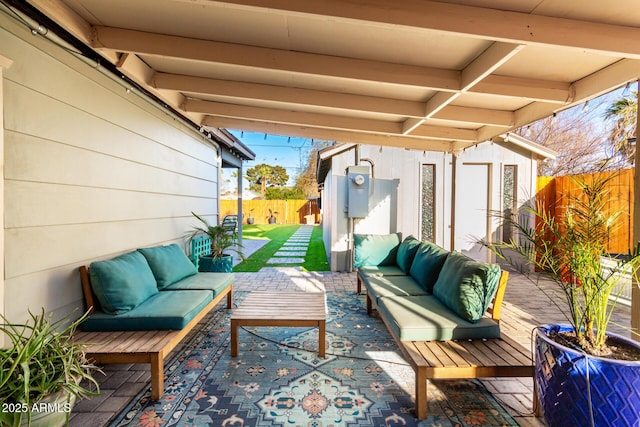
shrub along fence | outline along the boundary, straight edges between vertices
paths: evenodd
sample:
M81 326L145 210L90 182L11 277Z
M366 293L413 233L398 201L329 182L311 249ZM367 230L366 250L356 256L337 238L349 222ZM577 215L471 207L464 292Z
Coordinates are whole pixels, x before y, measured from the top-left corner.
M575 194L578 190L578 182L583 178L589 182L597 175L608 175L612 178L609 182L609 201L608 208L613 212L621 210L622 214L618 217L617 223L609 238L608 249L609 253L626 253L635 246L631 242L633 227L632 223L634 198L633 185L634 169L626 169L621 171L605 172L591 174L555 177L538 177L536 199L544 203L549 210L550 214L557 215L565 208L565 201L569 195Z
M255 224L268 224L272 212L277 224L315 224L320 222L320 210L316 199L311 200L243 200L242 224L247 224L248 218L253 218ZM227 215L238 215L238 205L237 200L220 200L220 213L222 218Z

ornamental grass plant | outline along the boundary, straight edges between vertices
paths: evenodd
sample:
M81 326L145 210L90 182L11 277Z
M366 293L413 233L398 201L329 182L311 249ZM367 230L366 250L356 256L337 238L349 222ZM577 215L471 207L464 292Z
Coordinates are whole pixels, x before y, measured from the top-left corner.
M100 369L86 358L85 344L74 342L73 334L80 323L85 319L86 315L72 322L66 317L54 323L42 308L42 313L36 315L30 312L30 318L25 324L12 324L5 317L0 315L0 333L4 333L10 347L0 350L0 401L7 409L0 412L0 426L16 426L25 420L30 424L32 415L31 409L41 401L57 393L63 392L68 395L67 402L78 397L99 395L99 386L92 374Z
M583 177L576 178L578 192L566 196L560 213L553 216L542 202L523 207L519 215L528 215L536 221L534 226L513 221L511 216L495 213L503 222L511 225L515 231L513 238L506 242L480 242L513 266L522 266L522 256L533 269L520 268L521 272L537 282L543 276L553 281L553 288L561 297L551 299L564 313L573 329L576 345L588 354L599 356L611 356L611 349L607 344L607 328L616 304L616 298L609 298L620 293L618 284L625 272L630 271L635 277L640 261L640 254L638 248L617 260L612 268L603 268L601 257L608 256L607 245L611 233L616 227L616 220L625 212L609 210L610 191L608 185L614 175L595 174L591 181Z

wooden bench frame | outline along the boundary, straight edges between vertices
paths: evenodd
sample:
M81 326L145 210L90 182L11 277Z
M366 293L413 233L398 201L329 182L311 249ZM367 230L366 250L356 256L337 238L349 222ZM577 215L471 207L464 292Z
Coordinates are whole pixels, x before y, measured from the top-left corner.
M213 308L226 296L227 300L227 309L232 309L232 303L233 293L232 284L210 301L182 330L115 331L111 332L77 332L74 337L76 342L88 343L86 350L87 356L98 364L135 363L149 363L151 374L151 396L152 400L158 400L162 397L164 390L164 359L207 314ZM94 295L91 288L88 267L80 266L80 274L85 301L87 309L92 311L95 304Z
M533 377L534 371L531 352L503 333L500 339L433 341L404 341L400 339L384 316L380 316L415 373L415 399L416 415L418 419L425 419L427 415L427 380L432 379L468 379L502 377ZM497 292L488 310L492 319L499 322L501 309L509 273L502 271ZM376 302L367 294L367 311L370 315L373 310L378 308ZM358 274L358 289L361 289L360 277ZM537 399L534 385L534 407Z

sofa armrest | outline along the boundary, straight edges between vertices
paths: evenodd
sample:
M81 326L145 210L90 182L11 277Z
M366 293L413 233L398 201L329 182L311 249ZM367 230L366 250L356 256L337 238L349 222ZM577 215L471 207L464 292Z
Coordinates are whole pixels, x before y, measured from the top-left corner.
M495 295L487 311L491 316L491 318L497 322L501 321L500 320L501 308L503 302L507 284L509 273L506 271L502 270L500 276L497 290Z

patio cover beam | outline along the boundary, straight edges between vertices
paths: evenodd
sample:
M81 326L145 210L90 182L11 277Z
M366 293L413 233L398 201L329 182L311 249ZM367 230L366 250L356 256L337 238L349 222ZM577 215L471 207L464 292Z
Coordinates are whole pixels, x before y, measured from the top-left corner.
M283 124L341 130L358 131L369 133L376 133L401 136L402 124L397 122L366 119L323 114L305 113L285 110L250 107L232 104L188 99L181 105L182 109L188 112L194 112L207 114L215 116ZM415 135L436 139L468 141L476 141L477 134L474 130L435 126L423 126Z
M302 73L323 76L328 75L338 78L352 79L454 92L465 89L461 80L472 80L470 66L465 76L462 71L354 59L273 49L194 39L107 27L94 27L93 47L102 50L128 52L143 55L152 55L268 69L277 71ZM482 93L556 103L565 105L570 96L569 87L567 83L487 74L466 90L472 93ZM195 92L217 93L222 90L231 97L235 91L245 92L251 86L238 86L239 82L157 73L155 85L159 88L178 90L176 83L185 84ZM300 94L306 97L328 92L299 89L297 93L293 91L278 96L285 98L292 94ZM273 90L281 86L273 86L270 90L263 84L251 88L273 96Z
M607 55L620 55L640 59L640 29L626 26L599 23L533 14L424 0L395 0L391 2L383 0L311 0L301 1L279 0L223 0L222 3L257 7L329 17L372 22L391 25L401 25L520 44L579 48ZM208 0L194 0L206 3Z
M461 75L461 89L455 94L450 94L445 92L441 92L433 96L427 103L425 116L419 119L411 118L407 119L403 126L403 134L411 134L424 122L435 115L452 102L461 94L467 91L498 68L521 50L525 46L505 43L495 42L479 56L462 70Z
M214 116L205 116L203 124L207 126L234 129L243 129L247 131L281 135L287 135L293 137L310 138L329 141L349 141L353 143L386 146L422 150L446 152L450 152L455 148L453 141L442 140L409 136L397 136L340 130L309 127L294 126L280 123L264 122Z

